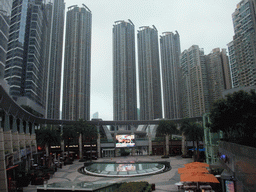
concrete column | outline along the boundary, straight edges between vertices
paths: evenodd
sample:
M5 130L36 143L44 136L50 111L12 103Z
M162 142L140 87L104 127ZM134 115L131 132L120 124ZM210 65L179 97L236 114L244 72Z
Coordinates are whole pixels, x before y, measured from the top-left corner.
M62 137L61 142L61 151L65 152L63 151L65 151L65 147L64 140ZM61 138L63 135L63 125L61 125Z
M12 139L12 135L11 130L7 131L4 131L4 148L6 153L13 153L13 148Z
M35 128L35 124L33 123L32 125L32 129L30 137L31 139L32 151L33 153L37 153L37 146L36 139Z
M4 129L0 128L0 191L6 192L8 191L7 182L6 167L5 160L4 141L4 135L3 130Z
M184 134L182 132L182 154L185 155L187 154L186 143L186 138Z
M31 150L31 141L29 129L29 122L26 122L25 133L25 142L26 152L27 154L27 150L29 147L30 152ZM28 159L28 168L27 166L28 169L30 164L29 163L30 163ZM28 145L28 148L27 147Z
M148 146L149 152L148 150L149 155L153 154L152 151L152 137L150 131L148 135L149 143L149 148Z
M20 126L19 133L24 133L23 120L20 119L20 123L19 128Z
M118 155L118 150L119 149L115 148L115 157L119 156Z
M169 135L166 135L166 154L168 157L169 153Z
M32 128L31 135L35 134L35 125L36 124L32 123Z
M101 126L97 125L97 135L98 133L97 142L97 151L98 155L97 153L99 159L100 157L101 159L101 149L100 136L100 127Z
M133 147L132 150L132 156L135 156L135 147Z
M12 134L13 148L14 149L16 150L14 151L19 150L20 150L19 136L17 126L17 119L15 118L13 118L13 123Z
M4 125L4 132L7 131L11 130L10 129L10 124L9 115L7 114L5 114Z
M30 145L30 137L29 126L29 122L26 122L25 133L25 139L26 143Z
M13 116L13 121L12 132L17 132L18 131L17 126L17 119L14 117Z
M30 134L29 129L29 122L26 121L25 133L28 134Z
M114 142L115 148L115 152L114 156L117 157L117 151L118 151L116 147L116 141L117 129L115 124L114 126Z
M61 140L61 151L65 152L63 151L65 151L65 147L64 140Z
M83 146L82 139L82 135L80 132L79 139L79 155L80 159L83 159L83 150L82 152L83 147L82 144Z
M19 133L19 142L20 150L24 151L25 147L26 147L25 144L25 139L24 128L23 121L21 118L20 121L19 128L20 126ZM19 155L20 153L19 157L21 160L21 155L22 155L20 151Z
M4 148L6 153L13 153L12 135L10 127L10 123L9 116L8 114L5 114L5 118L4 131Z

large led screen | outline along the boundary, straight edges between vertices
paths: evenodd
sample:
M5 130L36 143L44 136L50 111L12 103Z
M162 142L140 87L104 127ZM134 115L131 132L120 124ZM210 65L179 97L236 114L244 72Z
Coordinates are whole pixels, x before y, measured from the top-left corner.
M117 149L119 147L133 147L135 146L134 135L116 135L116 145Z
M136 167L132 164L119 164L116 171L119 172L131 171L135 171L136 169Z

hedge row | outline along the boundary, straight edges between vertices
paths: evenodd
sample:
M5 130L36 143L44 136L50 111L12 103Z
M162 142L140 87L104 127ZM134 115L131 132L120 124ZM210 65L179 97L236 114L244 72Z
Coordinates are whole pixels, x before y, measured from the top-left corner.
M151 191L151 187L150 187L148 182L131 182L127 183L122 183L119 188L114 191L115 192L142 192L149 191L147 192Z

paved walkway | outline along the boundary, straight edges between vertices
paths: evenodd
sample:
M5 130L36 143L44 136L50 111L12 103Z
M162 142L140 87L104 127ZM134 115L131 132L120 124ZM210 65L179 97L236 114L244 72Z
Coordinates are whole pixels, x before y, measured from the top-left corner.
M75 160L73 164L64 166L56 172L54 174L50 180L48 180L48 184L53 183L71 181L77 182L82 181L94 182L95 181L113 181L117 182L140 181L146 181L150 183L150 184L155 183L156 188L155 192L171 192L178 191L176 186L174 184L180 181L180 176L177 171L179 167L184 167L183 165L187 163L192 162L192 159L183 158L179 157L181 156L171 157L167 159L162 159L161 156L130 156L126 157L104 158L99 159L95 162L114 161L112 162L121 161L137 161L135 162L144 161L152 162L157 161L169 161L172 168L171 170L160 174L145 176L138 177L122 178L116 178L98 177L86 175L82 174L77 171L80 167L82 167L84 163L77 160ZM38 187L34 185L30 185L22 190L25 192L36 192L36 187Z

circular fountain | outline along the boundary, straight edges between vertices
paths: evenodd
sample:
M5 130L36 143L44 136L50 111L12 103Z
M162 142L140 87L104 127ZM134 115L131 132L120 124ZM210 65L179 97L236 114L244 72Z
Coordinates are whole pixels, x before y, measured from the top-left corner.
M85 165L82 169L81 172L87 174L94 175L94 176L115 177L127 177L142 176L154 174L162 172L167 170L168 164L166 167L166 162L114 162L116 163L110 162L106 163L100 162L102 163L95 163L89 164L85 163Z

